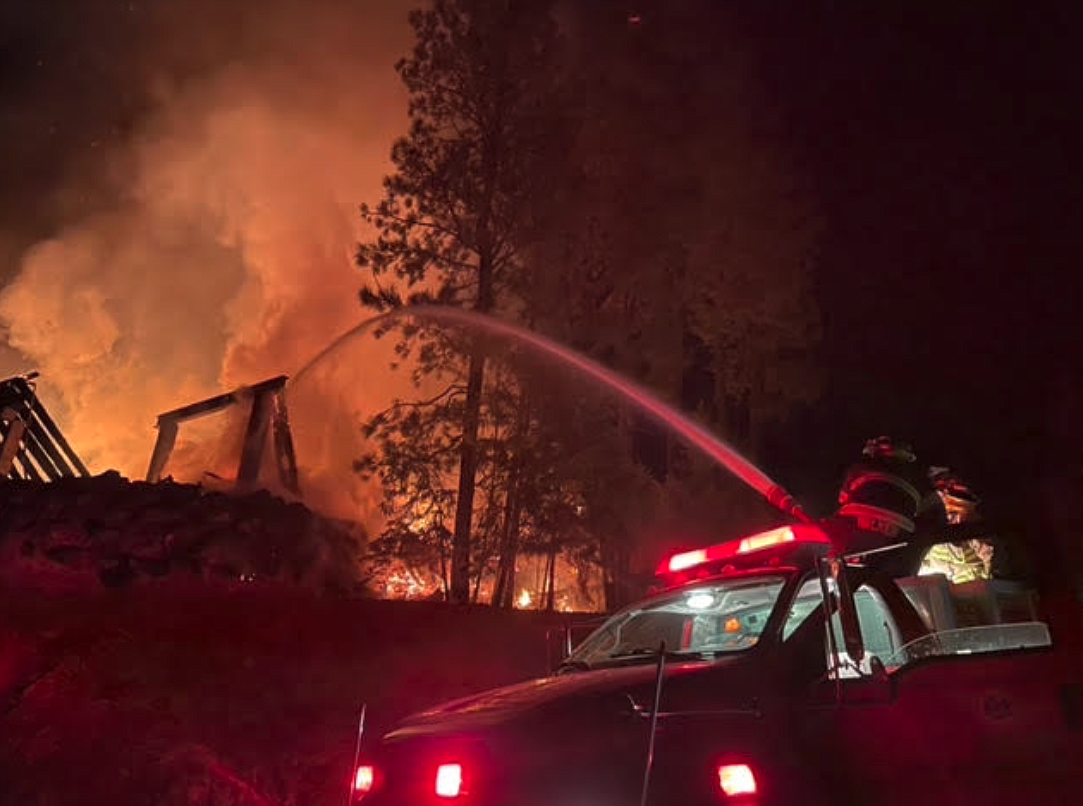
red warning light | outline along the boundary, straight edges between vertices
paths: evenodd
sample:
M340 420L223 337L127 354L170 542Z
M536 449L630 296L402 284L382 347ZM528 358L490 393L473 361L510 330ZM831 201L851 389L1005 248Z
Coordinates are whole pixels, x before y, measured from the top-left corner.
M699 549L676 554L669 558L667 569L670 573L678 572L705 562L709 559L706 549Z
M796 538L793 528L789 526L785 526L742 539L737 547L737 554L743 554L787 542L794 542Z
M455 763L438 765L435 783L435 794L441 798L458 798L462 792L463 784L462 765Z
M750 767L745 764L730 764L718 766L719 787L726 796L731 797L742 795L755 795L757 791L756 779Z
M375 771L373 767L369 765L362 765L357 767L354 782L354 789L356 793L363 794L368 793L373 787L375 780Z
M829 538L818 528L797 525L781 527L741 539L675 554L670 557L659 566L657 573L661 575L678 573L709 562L753 553L788 543L811 543L830 544Z

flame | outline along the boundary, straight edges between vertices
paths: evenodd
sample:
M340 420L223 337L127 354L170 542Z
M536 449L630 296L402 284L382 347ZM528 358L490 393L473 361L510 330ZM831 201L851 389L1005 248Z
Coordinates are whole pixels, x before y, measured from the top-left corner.
M362 232L356 204L379 198L391 143L406 127L405 94L391 65L411 44L404 13L374 4L363 13L336 4L271 1L248 19L242 52L235 37L214 36L231 22L225 12L211 7L180 20L161 9L161 49L171 50L180 30L194 31L212 68L183 83L155 63L153 75L132 71L133 86L145 81L156 101L122 146L101 157L101 172L113 183L115 200L58 230L23 254L19 275L0 294L0 327L26 363L12 369L41 369L39 392L92 472L113 468L134 479L144 475L155 435L152 427L159 412L277 374L289 374L362 315L356 295L362 279L351 258ZM340 516L357 515L359 506L374 511L375 495L344 485L357 452L357 412L380 405L398 381L387 378L387 359L367 360L365 382L347 399L316 382L291 403L302 473L312 497ZM238 456L214 456L230 424L221 420L204 435L190 423L182 426L173 472L195 482L204 469L231 476ZM81 180L72 179L71 193L82 193Z

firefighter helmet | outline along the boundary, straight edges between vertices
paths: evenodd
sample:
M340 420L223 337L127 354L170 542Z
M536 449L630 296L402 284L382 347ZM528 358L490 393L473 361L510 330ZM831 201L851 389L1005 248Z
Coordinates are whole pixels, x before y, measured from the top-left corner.
M978 516L977 510L980 499L968 484L962 481L958 475L946 467L934 466L929 469L928 476L931 484L943 503L949 523L960 523L966 521L976 520Z

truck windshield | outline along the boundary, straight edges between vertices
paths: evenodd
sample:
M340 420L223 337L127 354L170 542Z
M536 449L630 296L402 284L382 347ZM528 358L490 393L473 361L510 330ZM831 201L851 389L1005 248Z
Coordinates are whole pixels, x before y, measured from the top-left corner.
M786 581L781 574L728 580L719 580L683 588L631 606L615 614L585 640L565 662L564 667L587 669L612 663L652 662L664 640L667 654L694 657L707 657L750 649L757 643Z

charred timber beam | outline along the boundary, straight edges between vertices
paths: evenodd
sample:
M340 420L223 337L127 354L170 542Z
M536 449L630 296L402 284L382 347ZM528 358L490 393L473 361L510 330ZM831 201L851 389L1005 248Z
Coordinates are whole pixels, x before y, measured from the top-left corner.
M38 480L42 474L53 480L66 476L88 476L89 472L46 409L37 399L35 386L32 382L37 376L37 372L0 381L0 417L7 425L4 434L4 445L0 452L0 477L15 471L16 462L23 467L24 475Z
M46 422L48 415L42 418L43 411L39 406L31 410L28 426L48 456L50 460L61 476L72 476L77 475L63 454L63 445L59 445L54 436L50 431ZM89 475L84 467L80 475Z
M264 449L267 441L273 406L274 392L263 389L253 395L251 409L246 429L237 476L237 486L242 489L249 489L257 485Z
M52 463L51 459L39 441L37 431L32 422L26 431L24 443L26 451L43 474L50 480L54 481L64 476L63 472Z
M0 450L0 477L8 477L17 472L14 467L15 460L22 448L22 443L26 428L25 424L20 416L11 407L4 409L0 416L0 427L3 433L3 444Z
M22 466L22 477L34 481L42 481L41 475L25 452L20 452L17 460L18 464Z
M273 396L274 410L272 424L273 443L280 482L287 489L296 494L300 494L296 457L289 422L288 413L284 392L278 391Z
M266 390L275 391L282 389L287 381L287 376L276 376L276 377L259 383L249 387L244 387L218 395L160 414L158 418L159 428L164 421L170 421L178 423L208 415L239 402L247 395L258 395Z
M160 481L162 472L174 448L178 431L178 425L176 421L163 421L159 417L158 434L147 473L146 480L153 483Z
M146 477L147 482L156 482L160 480L175 445L179 425L184 422L212 414L250 398L253 402L253 412L250 416L237 481L237 485L252 484L258 479L259 463L262 458L262 442L266 437L266 423L260 428L259 422L253 422L261 398L269 394L277 394L284 388L288 378L283 375L266 380L249 387L243 387L159 414L157 422L158 434ZM258 448L250 443L250 439L262 434ZM252 468L253 461L255 465L254 475ZM255 427L257 433L252 433Z
M236 392L228 392L160 414L158 418L159 427L164 422L171 422L178 423L204 416L220 410L237 402Z
M281 391L285 387L288 377L284 375L279 375L246 388L246 391L251 394L260 394L266 392L276 392Z
M39 404L33 407L32 412L35 418L39 419L52 441L48 443L51 449L54 445L59 448L58 457L61 452L74 469L80 476L90 476L89 472L56 424L43 406Z
M0 406L12 407L20 411L31 404L35 397L34 388L25 377L14 377L4 380L0 385Z

